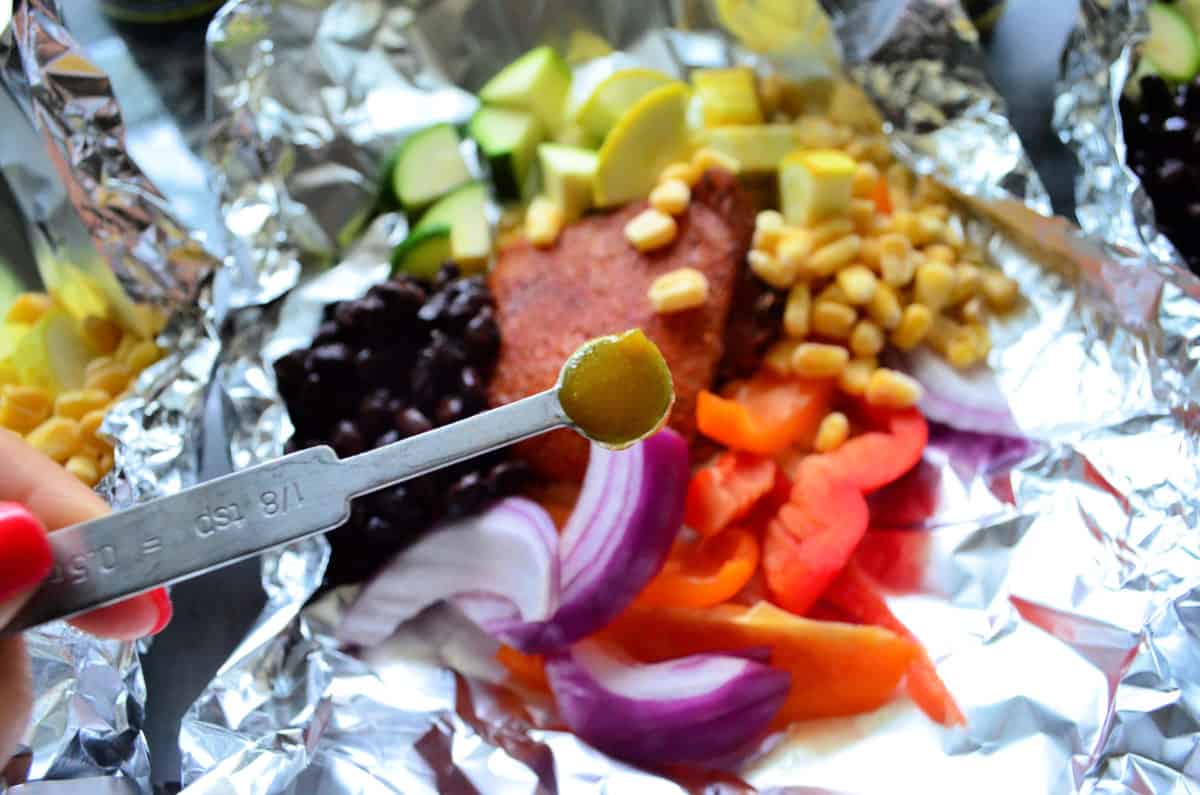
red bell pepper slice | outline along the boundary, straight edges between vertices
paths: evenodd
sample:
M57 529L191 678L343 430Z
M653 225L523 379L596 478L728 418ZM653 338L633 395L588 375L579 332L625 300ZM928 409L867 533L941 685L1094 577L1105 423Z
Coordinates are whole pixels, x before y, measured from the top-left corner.
M888 410L864 405L861 410L862 417L870 427L877 428L851 438L834 451L822 457L828 458L832 478L844 480L856 486L864 493L870 493L896 480L914 467L921 458L928 441L928 426L926 420L917 409Z
M938 504L941 481L941 470L925 460L920 460L914 468L897 480L883 487L868 497L872 528L881 529L921 528L935 512Z
M872 190L871 197L875 204L877 210L880 214L891 215L893 210L889 188L887 180L881 177L876 182Z
M544 659L542 655L526 654L506 645L501 645L495 655L496 660L502 664L517 681L529 688L549 693L549 685L544 666Z
M811 456L800 465L790 498L767 527L764 549L763 566L767 585L777 603L796 614L805 615L847 563L867 529L869 516L866 502L859 488L847 481L833 476L826 456Z
M740 592L756 571L759 560L759 545L753 533L743 528L730 527L714 536L693 542L677 542L663 568L639 595L635 603L642 607L671 607L704 608L724 603Z
M684 523L704 536L711 536L747 514L763 496L769 493L776 483L777 467L773 460L749 453L728 452L721 455L712 463L696 471L688 486Z
M697 397L697 426L701 433L731 449L767 455L772 455L798 443L813 438L821 420L827 412L832 394L832 382L825 380L801 379L783 379L762 375L734 386L726 398L703 390Z
M857 622L885 628L916 641L912 633L890 610L877 584L856 563L851 562L823 595L825 600ZM965 724L965 718L938 674L934 664L922 646L919 657L910 666L906 680L906 689L909 695L928 717L938 723L948 726Z

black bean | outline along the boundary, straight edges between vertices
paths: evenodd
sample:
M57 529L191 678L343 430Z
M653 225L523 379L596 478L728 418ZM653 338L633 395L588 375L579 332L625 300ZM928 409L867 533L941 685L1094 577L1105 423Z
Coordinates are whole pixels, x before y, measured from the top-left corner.
M497 353L500 343L500 333L498 325L495 320L493 312L489 307L481 310L467 322L464 332L463 337L472 362L479 363L491 360Z
M364 437L357 424L350 420L341 420L336 425L329 441L340 458L344 458L358 454L366 450L366 443Z
M410 483L403 483L389 488L376 495L376 505L379 512L401 528L410 528L428 519L427 499L411 488Z
M393 429L389 429L377 437L373 444L373 448L377 448L385 446L401 440L403 438L397 430Z
M409 375L408 390L411 402L422 409L431 408L439 393L439 380L440 368L435 351L427 347L419 352Z
M368 394L360 403L357 414L360 428L367 437L376 437L392 427L393 414L387 409L393 395L386 389L376 389Z
M351 347L341 342L322 345L311 349L308 354L306 361L306 368L309 372L317 375L321 378L337 384L341 387L345 383L343 379L353 379L355 368L355 353Z
M421 321L429 326L438 326L444 322L449 300L447 296L444 292L438 292L429 298L418 311L417 316Z
M434 426L426 416L418 409L414 407L407 407L394 416L394 426L401 438L407 438L431 430Z
M440 267L436 275L434 283L435 287L439 288L443 287L457 279L461 276L461 270L457 265L451 262L447 262Z
M306 367L307 349L299 349L286 354L275 361L273 366L279 390L286 400L294 396L303 384L306 374Z
M380 516L370 516L363 527L363 534L367 541L379 544L394 542L398 531L391 521Z
M343 331L355 335L365 332L368 323L369 307L365 306L363 300L349 300L341 303L335 313L336 322Z
M341 329L336 321L325 321L319 326L312 343L313 347L342 341L341 336Z
M441 398L438 402L435 414L436 423L440 426L448 425L466 417L466 412L463 400L459 395L449 395Z
M423 288L412 279L398 279L375 284L368 293L382 301L392 315L392 321L398 321L414 317L426 300L426 294Z
M512 495L518 492L529 482L531 475L528 465L521 459L513 459L502 461L492 466L488 473L487 484L490 494L495 497L503 497Z
M488 490L485 483L478 473L470 472L459 479L447 490L445 510L448 517L455 518L470 515L480 510L488 499Z

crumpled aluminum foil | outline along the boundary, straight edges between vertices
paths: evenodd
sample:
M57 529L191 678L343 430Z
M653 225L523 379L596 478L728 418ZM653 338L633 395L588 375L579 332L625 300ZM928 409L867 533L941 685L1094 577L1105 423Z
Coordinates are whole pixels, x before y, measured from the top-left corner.
M1135 63L1135 51L1150 30L1146 14L1147 0L1081 0L1079 23L1068 38L1056 93L1053 124L1060 138L1074 153L1080 167L1076 183L1076 216L1083 231L1139 253L1146 252L1165 262L1182 261L1172 243L1157 230L1152 202L1137 176L1126 165L1126 150L1118 103Z
M923 640L968 718L967 729L942 730L902 699L870 715L796 725L734 771L660 776L610 760L565 731L548 704L516 696L500 684L489 641L450 609L434 608L362 660L342 653L332 632L354 589L339 589L308 605L320 582L328 546L319 538L271 555L262 569L269 602L258 622L185 717L180 742L188 793L678 792L949 793L1184 792L1200 771L1197 755L1200 610L1200 542L1191 531L1197 517L1196 361L1200 334L1200 283L1185 273L1079 238L1061 223L1037 215L1049 202L983 72L972 29L951 0L829 4L849 69L878 100L901 156L958 189L975 212L971 232L1020 284L1027 305L995 329L991 363L1026 441L1001 459L959 434L937 433L923 466L940 484L938 511L924 532L902 531L887 541L915 561L892 608ZM278 455L291 430L268 363L312 338L323 302L358 295L383 273L388 231L377 229L337 267L295 285L305 265L333 257L337 233L369 194L374 165L402 134L434 120L461 121L473 106L464 92L536 41L560 42L575 27L601 33L646 63L678 73L681 66L741 60L803 74L824 68L821 58L749 58L717 34L709 3L540 3L535 10L503 0L432 0L418 4L375 0L235 0L210 30L211 91L216 123L210 156L225 175L223 210L227 224L259 272L223 354L219 380L230 408L231 451L239 467Z
M140 376L129 396L111 408L102 430L115 440L115 466L97 490L116 509L183 488L197 480L200 464L200 418L219 346L208 280L217 263L167 209L166 201L125 152L123 120L107 76L65 30L58 4L47 0L17 0L10 27L0 37L0 77L8 93L0 92L0 126L5 130L0 165L21 206L28 226L42 284L52 288L86 282L129 327L146 328L142 310L150 306L169 318L157 341L168 354ZM96 640L66 625L53 625L28 634L37 696L32 727L26 741L32 750L32 779L71 779L120 774L150 792L149 759L143 729L146 693L134 644Z

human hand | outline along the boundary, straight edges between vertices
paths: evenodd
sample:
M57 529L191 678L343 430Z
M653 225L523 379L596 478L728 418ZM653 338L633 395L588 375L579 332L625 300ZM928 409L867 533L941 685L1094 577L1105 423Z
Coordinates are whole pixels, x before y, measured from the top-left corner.
M45 532L89 520L109 512L108 505L70 473L27 445L16 435L0 428L0 628L9 622L32 592L50 572L54 561ZM7 762L26 729L32 700L29 662L21 636L0 637L0 737L0 769ZM165 589L160 588L113 606L102 608L71 620L76 627L104 638L134 639L161 632L172 616L172 606Z

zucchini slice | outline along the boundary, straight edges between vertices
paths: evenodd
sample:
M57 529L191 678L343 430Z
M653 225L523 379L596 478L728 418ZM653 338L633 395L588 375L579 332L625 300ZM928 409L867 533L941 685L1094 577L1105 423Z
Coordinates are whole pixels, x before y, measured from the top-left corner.
M541 46L529 51L498 72L480 91L479 96L483 103L531 112L551 133L557 133L562 125L566 101L572 77L570 68L554 49L548 46Z
M542 124L529 112L484 106L473 115L468 125L469 134L477 143L488 161L490 173L498 195L505 199L518 199L525 195L529 187L528 181L538 145L544 138Z
M449 224L434 224L422 229L415 230L393 250L391 260L392 274L406 273L421 279L433 279L442 264L453 259L451 243L451 228Z
M1165 79L1181 82L1191 80L1200 70L1200 43L1195 32L1185 16L1179 12L1175 6L1162 3L1153 3L1147 10L1150 26L1150 33L1143 46L1144 56L1150 60Z
M488 219L488 197L487 186L481 182L474 182L463 186L444 197L428 210L414 229L414 233L441 226L448 226L450 230L450 257L466 272L478 272L485 268L491 254L491 231Z
M453 127L448 124L439 124L416 133L401 144L391 175L392 190L402 206L410 211L425 207L472 178L459 148L460 139Z

